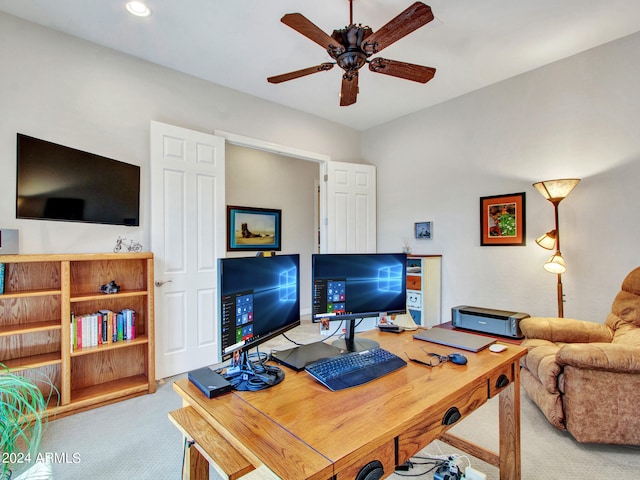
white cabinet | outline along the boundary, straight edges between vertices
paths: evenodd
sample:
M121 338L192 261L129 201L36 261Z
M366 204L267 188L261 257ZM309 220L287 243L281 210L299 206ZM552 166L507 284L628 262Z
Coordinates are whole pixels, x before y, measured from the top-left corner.
M408 255L407 260L407 279L406 283L407 297L407 309L416 324L427 327L433 326L441 323L441 271L442 255Z

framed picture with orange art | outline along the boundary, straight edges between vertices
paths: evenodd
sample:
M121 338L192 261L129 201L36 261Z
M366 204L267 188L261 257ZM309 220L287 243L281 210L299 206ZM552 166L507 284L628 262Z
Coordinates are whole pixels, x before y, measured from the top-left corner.
M480 224L481 246L524 246L526 241L525 198L525 192L510 194L480 197Z

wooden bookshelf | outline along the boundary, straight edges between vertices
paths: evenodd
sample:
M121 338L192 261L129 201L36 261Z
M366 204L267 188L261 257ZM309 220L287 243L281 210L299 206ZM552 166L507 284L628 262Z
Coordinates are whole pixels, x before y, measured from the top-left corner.
M154 290L153 257L152 253L121 253L113 254L0 255L0 262L5 264L4 294L0 294L0 363L4 363L10 370L35 380L47 395L50 389L41 379L47 378L55 388L54 399L50 404L49 413L59 416L111 403L142 394L155 392L154 337ZM72 349L71 311L77 314L90 314L102 309L118 311L129 308L135 311L136 338L79 349ZM114 281L122 287L117 294L102 294L99 286Z

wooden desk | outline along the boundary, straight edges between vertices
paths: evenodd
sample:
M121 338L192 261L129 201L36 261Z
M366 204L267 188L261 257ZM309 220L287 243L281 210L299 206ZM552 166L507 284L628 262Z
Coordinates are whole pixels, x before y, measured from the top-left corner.
M364 465L373 460L383 463L385 476L394 472L395 466L403 463L435 439L444 441L498 467L501 480L517 480L521 479L520 460L520 407L519 360L526 352L526 348L513 345L500 354L485 350L478 353L465 352L469 364L461 366L448 362L432 369L410 361L406 367L368 384L333 393L304 372L296 372L285 368L286 378L281 384L260 392L232 392L210 400L185 379L174 382L175 391L218 432L256 467L255 473L268 471L276 475L268 478L340 480L353 479ZM500 452L495 453L448 433L449 426L441 422L449 408L456 407L464 418L495 395L499 395L499 416ZM425 358L424 347L431 352L446 354L453 352L451 348L413 339L411 331L398 334L375 331L357 334L378 341L382 347L404 358L408 355ZM500 380L509 382L506 386L497 386Z

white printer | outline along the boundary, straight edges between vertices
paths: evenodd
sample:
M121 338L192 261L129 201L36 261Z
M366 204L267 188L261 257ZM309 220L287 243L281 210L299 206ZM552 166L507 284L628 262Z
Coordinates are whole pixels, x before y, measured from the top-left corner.
M486 333L515 338L522 338L523 336L519 327L519 323L522 319L531 316L525 313L500 310L469 306L464 306L452 307L452 326Z

